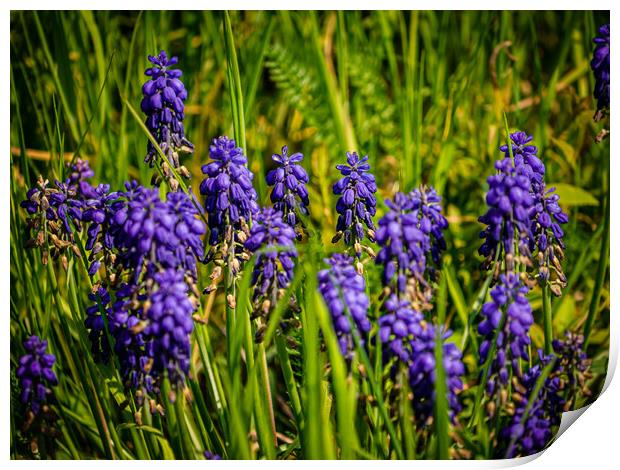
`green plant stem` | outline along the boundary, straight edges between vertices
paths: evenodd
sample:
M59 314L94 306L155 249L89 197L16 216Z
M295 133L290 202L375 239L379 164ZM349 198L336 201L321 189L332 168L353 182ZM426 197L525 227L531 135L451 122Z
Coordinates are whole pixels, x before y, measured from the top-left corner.
M228 11L225 11L223 15L224 25L224 34L227 63L227 72L230 91L231 106L233 119L234 134L237 145L247 152L245 134L245 125L243 99L239 68L230 18Z
M552 352L553 330L552 319L551 294L549 286L546 280L542 287L542 299L543 315L544 337L544 350L546 355L551 354Z
M267 405L270 423L274 441L274 444L277 448L277 435L276 430L275 415L273 407L273 402L270 384L269 381L269 372L264 342L258 345L258 354L260 362L260 374L265 395L265 400Z
M591 337L592 329L597 313L603 283L604 283L609 257L610 215L610 206L609 189L605 202L605 217L604 224L605 226L601 240L599 259L594 288L584 329L584 351L588 347Z
M448 431L449 423L447 393L446 376L443 361L443 344L442 335L437 332L435 340L435 346L434 350L436 367L435 392L435 403L434 407L435 415L435 432L437 437L438 451L438 458L442 460L449 460L449 444L450 440Z
M303 421L303 413L298 388L294 376L289 356L287 351L284 336L280 333L276 333L275 340L277 351L284 379L287 392L291 400L293 413L295 417L298 430L302 429Z

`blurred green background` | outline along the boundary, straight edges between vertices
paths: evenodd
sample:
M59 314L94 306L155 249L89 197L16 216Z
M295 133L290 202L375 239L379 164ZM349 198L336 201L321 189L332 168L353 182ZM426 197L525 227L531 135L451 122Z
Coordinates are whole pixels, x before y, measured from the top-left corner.
M504 135L503 112L511 130L523 130L532 135L546 166L548 187L556 185L562 206L571 218L566 227L566 259L563 267L570 281L561 300L554 299L554 328L558 337L566 329L580 329L588 312L599 261L604 207L608 186L609 140L596 145L593 138L605 123L594 124L593 76L589 64L596 28L609 20L609 12L231 12L244 104L247 154L262 205L269 201L264 175L273 166L270 156L284 145L305 155L304 165L310 174L311 217L329 251L335 225L335 200L330 186L339 177L334 167L350 149L368 155L378 180L380 213L383 200L423 182L434 186L442 196L449 223L444 284L448 322L460 337L459 314L467 311L482 284L477 219L485 210L486 177L491 174ZM196 152L182 161L192 172L191 184L196 193L201 177L200 166L208 161L208 144L214 136L233 133L222 20L220 12L11 12L11 138L13 223L18 203L39 174L61 178L63 164L78 149L96 171L95 180L118 188L129 178L149 184L152 171L142 163L146 150L145 136L123 102L124 97L138 110L148 55L163 49L178 57L187 91L185 129ZM609 334L609 278L606 274L591 343L595 390L602 386L606 369ZM31 314L23 273L11 268L11 317L15 320ZM536 345L542 345L543 334L538 321L531 332ZM23 256L12 229L12 258ZM539 293L533 292L532 300L537 320L541 311Z

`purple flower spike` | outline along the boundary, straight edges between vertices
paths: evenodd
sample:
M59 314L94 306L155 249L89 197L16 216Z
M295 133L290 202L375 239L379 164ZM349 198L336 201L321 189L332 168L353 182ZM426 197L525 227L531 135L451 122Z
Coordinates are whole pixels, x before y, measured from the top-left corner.
M232 243L232 235L242 230L244 225L249 222L258 211L257 195L252 182L254 176L247 166L247 159L241 148L236 146L235 141L224 136L213 139L210 149L211 162L202 166L202 173L208 176L200 184L200 193L205 196L205 208L207 212L210 232L210 245L215 246L223 242ZM231 234L226 234L229 229Z
M597 112L595 116L596 121L600 120L609 109L610 101L610 24L604 24L598 30L598 35L592 40L596 45L591 62L591 66L596 80L594 92L594 95L597 100Z
M487 393L493 396L498 385L503 386L507 385L511 367L514 375L519 375L518 359L529 360L528 349L531 342L529 331L533 323L532 308L527 298L528 289L514 272L500 275L499 283L491 290L491 301L484 304L481 311L483 318L478 327L478 331L484 338L479 348L480 364L484 364L487 358L493 341L497 334L495 355L486 378L487 384Z
M557 296L561 295L561 289L566 286L567 280L560 263L564 256L563 230L560 226L568 222L568 216L561 208L559 204L559 196L554 193L555 188L546 189L543 182L538 192L534 193L535 202L531 219L531 230L533 237L530 241L530 251L538 250L538 254L535 258L538 268L539 279L543 282L548 282L553 293Z
M442 213L441 198L433 187L426 187L422 185L418 188L414 189L409 195L412 202L412 210L418 219L418 226L420 230L430 238L430 249L433 261L436 265L440 265L440 260L441 252L446 249L446 243L443 236L443 232L448 226L448 222Z
M143 398L145 392L158 391L161 379L167 374L174 386L182 383L189 370L189 337L193 328L192 315L196 308L195 284L197 273L197 261L204 257L202 239L206 229L191 199L184 192L169 192L165 201L161 200L157 189L145 188L134 182L125 184L125 192L107 193L108 187L101 184L95 191L97 197L87 200L84 217L88 226L88 245L91 249L91 276L104 262L113 286L121 279L128 281L120 284L114 291L116 299L110 306L110 295L103 287L89 297L97 303L87 309L86 323L96 361L108 362L112 350L118 359L123 380L126 386L143 391L139 398ZM102 310L107 314L109 331L114 347L108 342Z
M529 257L529 242L533 237L531 230L531 218L534 202L531 192L531 180L517 168L514 167L509 157L495 163L498 174L490 176L487 180L490 189L485 197L489 210L478 220L488 226L479 235L485 240L478 252L489 260L493 260L497 249L503 248L507 256L508 270L513 271L514 255L523 254Z
M33 335L23 343L26 353L20 357L16 374L17 378L20 380L21 392L20 400L25 405L36 415L47 401L48 396L52 393L50 387L58 384L58 380L52 368L56 360L54 355L46 352L48 343L47 340L42 340Z
M444 331L432 325L428 325L411 341L412 351L409 368L409 383L413 396L414 417L419 428L427 424L433 413L435 398L436 365L435 352L435 343L437 335L441 335L441 340L443 344L442 360L446 379L448 405L450 418L454 421L457 414L461 409L457 394L463 387L462 377L465 373L465 368L461 359L462 355L456 344L445 342L452 334L450 330Z
M91 169L88 161L80 158L77 158L75 162L69 168L71 172L67 182L69 186L73 189L83 198L87 198L90 193L91 186L88 180L94 177L94 171Z
M67 250L71 250L79 256L79 250L74 241L74 230L81 231L81 225L83 202L77 193L77 187L69 184L69 180L63 183L56 181L54 187L48 187L48 181L39 176L36 185L27 192L26 199L19 204L27 213L26 225L29 232L28 246L40 248L42 263L47 264L50 254L53 259L60 258L65 269L69 266L66 254Z
M545 356L538 350L538 364L529 369L515 385L515 389L518 393L515 412L509 423L500 433L500 457L509 458L534 454L544 449L551 441L554 435L554 431L560 424L562 412L568 410L578 391L586 395L591 394L585 383L591 376L588 370L591 364L583 349L583 336L566 332L564 340L553 340L554 355ZM553 360L554 362L537 395L531 397L543 371Z
M340 196L335 209L339 215L337 225L337 232L333 239L334 244L344 236L344 241L347 246L354 246L357 257L361 256L363 238L367 237L371 241L375 241L373 217L376 213L376 199L375 195L377 188L374 175L370 171L370 166L367 155L361 159L356 152L347 152L347 164L335 165L344 177L333 185L333 193Z
M551 361L555 359L553 355L544 357L539 350L540 363L533 367L524 374L516 388L520 397L516 405L515 413L507 426L501 430L497 457L504 458L532 455L544 449L551 441L554 435L553 431L560 423L565 401L561 394L562 390L562 383L560 379L561 368L556 360L551 372L543 382L542 386L537 395L533 396L530 404L530 398L544 369Z
M180 79L182 72L172 67L178 62L177 57L168 58L165 51L161 51L158 56L149 56L148 60L154 65L146 69L145 74L151 78L142 86L143 96L141 104L142 111L147 115L145 124L159 145L166 158L162 163L162 171L174 191L178 188L178 183L170 169L169 165L176 169L183 176L189 179L189 171L179 163L179 151L193 153L193 145L185 136L183 121L185 117L184 102L187 98L187 92L183 83ZM147 154L144 161L152 167L160 157L154 145L149 141L147 145ZM154 175L154 183L158 183L158 175Z
M383 350L384 362L388 362L394 358L408 364L412 356L412 340L416 337L423 333L423 315L419 312L411 308L411 303L407 300L399 300L396 295L391 295L384 303L385 313L378 319L379 329L379 337L381 341Z
M585 382L591 376L588 371L592 361L587 356L583 348L584 339L583 335L573 333L566 330L564 340L554 339L552 343L553 349L555 354L558 358L558 365L566 373L568 386L569 385L573 394L577 391L573 389L576 387L585 395L592 393L588 390Z
M86 227L87 238L85 249L90 251L89 258L89 273L92 277L96 272L102 263L107 267L111 269L113 266L115 258L114 252L115 246L113 233L114 229L114 218L117 211L123 207L123 202L119 200L121 193L113 192L109 192L109 185L105 184L101 184L94 188L88 184L89 191L88 196L84 202L84 210L82 216L83 223Z
M96 361L108 364L113 350L119 362L121 375L126 386L136 390L141 390L145 392L155 391L154 382L158 371L153 369L153 358L152 345L144 333L144 316L143 304L147 297L136 285L123 283L116 290L116 301L110 306L110 296L107 290L101 286L96 292L89 294L89 299L95 303L86 309L87 317L84 323L88 329L93 355ZM104 320L101 314L101 309L106 313L110 337L114 343L114 348L110 345L105 328Z
M275 307L275 303L281 298L292 279L297 252L294 245L295 235L294 229L282 220L282 213L270 207L265 207L256 216L248 238L245 243L245 248L248 252L257 254L256 263L252 275L252 284L255 288L253 298L255 310L254 317L266 315Z
M545 166L537 155L538 149L532 143L533 137L524 132L511 133L512 159L507 145L501 146L500 150L504 152L504 158L494 164L499 173L488 178L489 188L486 198L489 210L479 220L487 225L481 236L485 241L478 251L487 258L485 262L488 267L494 259L499 248L504 257L498 260L506 262L506 271L514 271L516 262L523 263L531 278L537 277L541 283L547 283L555 295L561 295L561 289L567 284L560 261L564 258L563 250L564 246L562 225L568 222L568 217L562 210L559 204L559 196L554 193L554 188L547 189L545 183ZM537 266L538 271L535 275L531 273L532 266Z
M538 151L537 147L531 144L533 137L525 132L520 131L510 134L514 164L512 164L509 150L507 145L502 145L499 150L505 153L504 160L501 164L503 171L507 170L509 166L515 166L517 174L527 177L532 187L531 189L534 193L540 190L540 185L544 182L545 169L544 165L537 155Z
M193 330L193 321L192 314L197 309L189 295L189 288L184 279L184 273L180 270L168 269L154 275L153 279L156 286L153 293L149 296L150 304L146 312L147 325L144 331L145 336L150 339L153 357L153 370L162 373L166 370L171 383L182 383L189 372L190 360L190 335Z
M324 260L331 267L318 272L319 288L332 319L332 325L337 336L341 352L346 359L353 359L355 344L352 328L356 328L361 344L364 345L371 327L371 323L368 318L369 300L366 294L364 277L358 274L353 264L353 258L343 254L334 254L331 258ZM352 323L349 319L349 313L354 323Z
M376 235L377 242L381 247L375 261L383 266L383 281L385 286L389 287L391 292L397 293L399 298L408 297L411 301L416 303L421 302L420 308L426 308L430 299L430 286L425 278L426 266L426 253L431 250L429 231L425 232L419 228L420 224L418 213L413 211L414 201L404 193L397 193L392 200L387 200L386 204L389 210L380 220Z
M275 154L271 157L278 165L276 169L270 171L267 175L266 179L269 186L273 186L271 196L271 200L274 205L274 209L282 212L284 221L294 228L300 223L299 214L306 216L309 213L307 207L309 203L308 191L305 185L308 183L309 179L308 175L303 167L299 164L303 158L302 153L295 153L288 156L288 146L282 147L282 155ZM298 232L297 237L301 238L301 232Z

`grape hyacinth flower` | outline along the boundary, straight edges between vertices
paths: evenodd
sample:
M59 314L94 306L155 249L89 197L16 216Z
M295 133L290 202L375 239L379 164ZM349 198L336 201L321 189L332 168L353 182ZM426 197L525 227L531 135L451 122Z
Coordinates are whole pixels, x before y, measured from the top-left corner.
M101 314L102 310L107 318L109 331L112 336L115 331L112 310L109 306L111 301L111 297L107 289L102 286L100 286L88 295L89 300L95 303L86 308L86 314L85 325L89 332L89 340L91 344L91 350L95 362L105 364L109 363L112 351L111 346L106 335L104 318Z
M431 250L429 235L418 228L420 221L417 213L413 211L414 203L411 198L402 193L397 193L392 200L387 200L386 204L389 210L380 220L375 239L381 248L375 260L379 264L383 266L383 282L390 292L396 294L399 298L408 297L411 302L423 309L428 307L431 295L430 286L425 278L426 266L426 253Z
M583 395L589 396L591 393L586 384L586 380L591 377L589 370L592 361L588 358L586 353L583 348L584 339L583 335L577 334L566 330L564 340L554 339L552 343L554 353L558 359L557 367L562 369L566 377L566 383L570 387L568 397L573 399L576 392L575 388L578 387Z
M170 192L165 201L161 200L158 189L145 188L135 182L126 184L126 190L115 195L107 194L107 188L100 185L101 198L87 201L85 217L89 222L87 244L92 247L91 254L109 250L111 266L105 265L112 273L109 277L113 288L119 280L124 280L116 290L116 301L108 308L109 296L105 289L90 295L92 301L100 300L88 309L86 322L95 355L105 361L109 356L110 347L105 332L101 309L107 313L109 330L114 342L114 353L118 357L124 382L128 386L146 392L158 389L160 380L166 371L174 386L182 383L188 371L189 361L189 336L193 328L192 314L196 310L197 294L195 285L197 274L197 261L204 257L201 239L206 230L191 199L184 192Z
M409 197L412 201L412 205L411 209L418 219L418 228L430 238L430 252L435 265L440 265L440 260L441 252L446 249L446 243L442 233L448 226L448 222L442 213L441 198L433 187L427 187L422 185L409 193Z
M361 159L356 152L347 152L347 163L336 166L343 176L333 187L333 193L340 196L337 202L336 209L339 215L337 223L337 232L332 241L334 244L343 237L346 245L354 247L356 255L359 259L363 248L362 242L366 236L371 242L375 239L373 217L376 213L376 199L374 195L377 189L374 175L370 171L370 166L367 155Z
M453 422L457 414L461 409L457 394L463 387L461 378L465 372L461 352L455 344L446 342L453 332L428 324L411 342L412 350L409 368L409 383L413 398L414 417L419 428L426 425L433 414L436 393L435 391L436 369L435 345L438 334L443 345L442 352L442 359L446 382L447 398L450 418Z
M530 251L534 252L537 248L537 254L535 258L538 268L539 279L543 282L548 282L551 290L556 296L561 295L561 289L566 286L567 280L562 268L561 261L564 257L564 244L563 239L564 233L560 225L568 223L568 216L562 210L559 204L559 196L554 193L555 188L546 189L543 182L539 192L534 194L535 203L533 209L531 230L533 237L530 242Z
M119 260L124 267L133 272L136 281L145 269L152 274L156 269L181 268L192 278L196 279L196 261L204 257L201 237L206 231L205 225L198 217L198 211L185 193L168 193L166 202L161 200L157 189L145 188L134 183L126 185L126 191L121 194L125 202L114 214L113 222L116 227L114 231L114 243L118 251Z
M99 287L97 291L89 294L89 299L95 303L86 309L87 317L84 323L89 330L89 337L94 358L98 362L106 364L110 361L112 349L119 362L121 376L126 387L139 391L136 397L140 403L144 392L158 391L155 385L156 372L153 368L153 346L144 333L144 303L147 297L144 293L140 293L140 288L133 284L122 283L115 291L116 301L110 306L110 295L104 287ZM109 334L114 343L113 349L109 342L101 309L107 316Z
M478 331L484 338L479 348L480 364L485 364L494 341L496 348L486 379L486 390L489 395L493 395L498 386L505 386L509 379L509 367L515 375L519 375L518 359L529 360L528 349L531 342L529 331L533 323L532 308L527 298L528 289L522 282L517 274L513 273L501 274L498 283L491 291L491 301L484 304L481 311L483 318L478 327Z
M530 192L531 180L515 168L509 158L496 162L495 167L500 173L488 177L489 190L486 196L488 211L478 219L487 226L479 235L485 240L478 252L487 259L487 264L496 257L496 250L503 248L507 271L514 271L515 256L521 254L530 258L529 242L533 237L531 230L531 214L534 200Z
M69 177L67 182L71 189L74 189L81 198L84 199L89 195L92 187L88 181L90 178L94 177L94 172L90 167L88 160L77 158L74 163L67 165L70 171Z
M378 319L379 330L378 334L382 344L384 362L388 362L393 358L408 364L412 356L412 340L423 333L423 327L422 323L424 319L422 314L411 307L410 301L406 300L399 300L396 295L390 295L383 304L384 312Z
M190 358L190 335L193 330L193 320L192 315L196 310L196 306L191 296L183 270L167 269L157 273L153 276L154 286L148 298L148 307L145 307L147 325L144 330L144 335L151 343L153 361L153 370L161 375L166 370L172 384L182 383L189 372Z
M208 450L205 450L203 454L206 460L222 460L222 457L219 455L212 452Z
M563 258L563 232L560 226L568 221L568 217L559 206L559 196L554 193L554 188L547 189L545 183L545 166L537 155L538 149L532 143L533 137L524 132L516 132L510 135L513 157L512 159L507 145L500 146L500 150L504 152L504 158L495 165L502 172L489 178L490 191L487 195L490 210L480 220L489 225L482 234L486 239L479 252L487 257L487 265L496 254L495 248L499 242L503 240L508 272L514 270L514 235L517 231L519 254L524 255L519 261L524 263L530 274L529 268L536 264L539 282L548 283L554 295L560 295L566 281L560 262Z
M84 201L82 220L86 228L87 238L85 249L90 252L88 259L90 263L88 272L91 277L98 271L102 262L111 271L115 264L116 258L114 251L115 247L113 233L114 218L116 211L123 207L124 202L119 200L121 193L115 192L110 192L110 186L106 184L99 184L96 188L91 186L87 197ZM114 280L115 272L109 272L110 276Z
M179 152L193 153L193 145L185 136L183 121L185 117L184 101L187 97L187 92L183 83L180 79L182 71L173 67L179 62L177 57L168 58L166 51L161 51L158 56L148 56L148 60L154 65L146 69L145 74L151 78L144 83L142 88L143 94L141 105L142 110L147 116L145 124L163 152L165 159L161 163L162 171L172 190L176 191L179 184L170 168L176 169L180 175L186 178L190 177L189 171L179 163ZM144 161L152 167L161 158L150 140L147 144L147 154ZM158 173L153 176L153 183L158 184Z
M594 95L597 100L597 110L593 120L600 121L609 110L610 100L610 24L604 24L598 28L598 35L592 40L596 45L591 62L591 66L596 80L594 92Z
M74 242L73 224L76 230L80 230L82 203L76 196L76 190L70 186L67 182L63 183L56 181L56 187L48 187L49 181L39 176L36 185L27 191L27 199L21 202L20 206L26 210L27 216L26 225L30 235L27 243L27 247L38 247L41 251L41 258L43 265L47 264L50 254L53 259L60 258L65 271L68 266L66 251L70 249L77 256L82 255Z
M47 402L48 396L52 393L50 387L54 386L58 384L58 380L52 368L55 362L55 356L46 352L48 343L47 340L42 340L34 335L24 341L24 346L26 353L20 357L16 374L17 378L20 380L21 390L20 400L25 405L37 416L42 406Z
M283 146L281 155L273 153L272 158L277 164L277 168L269 172L266 177L268 185L273 187L271 194L271 199L274 209L283 213L283 220L296 230L297 223L302 223L299 219L299 214L306 216L310 213L308 211L309 199L307 189L305 185L310 181L307 173L303 167L298 163L303 160L303 155L298 152L288 156L288 146ZM297 238L301 239L301 230L297 234Z
M529 179L531 186L531 191L535 193L539 193L544 180L545 170L545 166L537 155L538 151L537 147L531 144L533 137L522 131L518 131L509 135L510 137L514 162L513 164L510 154L510 151L507 145L500 146L500 151L504 152L504 160L502 163L502 168L506 168L510 165L515 167L516 173L525 176Z
M542 373L546 366L557 359L552 355L544 357L539 350L540 362L523 375L521 379L515 382L515 390L519 393L516 397L516 409L510 422L500 433L501 442L498 451L502 453L497 457L511 458L531 455L544 449L549 443L553 437L552 430L560 424L562 411L565 403L561 394L562 384L558 373L560 369L556 361L552 366L552 371L544 380L541 388L536 396L531 396Z
M341 352L346 359L352 359L355 346L353 334L358 334L362 346L364 345L371 328L371 324L368 318L369 300L366 294L364 277L357 272L353 264L354 259L348 255L336 253L324 261L331 267L320 271L318 275L319 289L332 319L332 325L337 336ZM349 318L349 314L352 319L352 324Z
M258 211L257 195L252 182L254 176L247 166L247 159L241 148L236 146L235 141L224 136L213 139L210 149L210 156L213 161L202 166L202 172L208 176L200 184L200 193L205 196L205 208L208 214L208 223L210 231L209 243L213 247L206 259L213 259L217 253L224 257L229 256L231 261L230 265L234 275L239 271L242 260L243 243L249 234L248 224Z
M267 316L281 297L293 278L294 258L298 255L294 245L295 235L294 229L282 220L282 212L266 206L256 215L248 238L245 242L245 249L249 252L257 255L252 277L254 311L253 318L261 316Z

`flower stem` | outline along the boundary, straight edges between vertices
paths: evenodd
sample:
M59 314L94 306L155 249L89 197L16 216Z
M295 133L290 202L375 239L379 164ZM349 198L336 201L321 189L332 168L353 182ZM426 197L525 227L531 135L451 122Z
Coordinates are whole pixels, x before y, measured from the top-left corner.
M553 331L552 320L551 295L548 283L546 280L542 287L542 301L543 313L544 335L544 347L545 355L551 354L552 352Z
M261 371L261 376L265 393L265 398L267 403L271 427L274 440L274 444L277 448L277 437L275 419L271 389L269 381L269 373L264 343L259 344L259 355Z
M609 188L605 203L605 214L604 227L600 250L598 266L594 288L584 329L584 344L583 349L586 350L588 346L593 325L597 312L603 283L607 269L607 265L609 260L609 245L610 223L609 196Z

